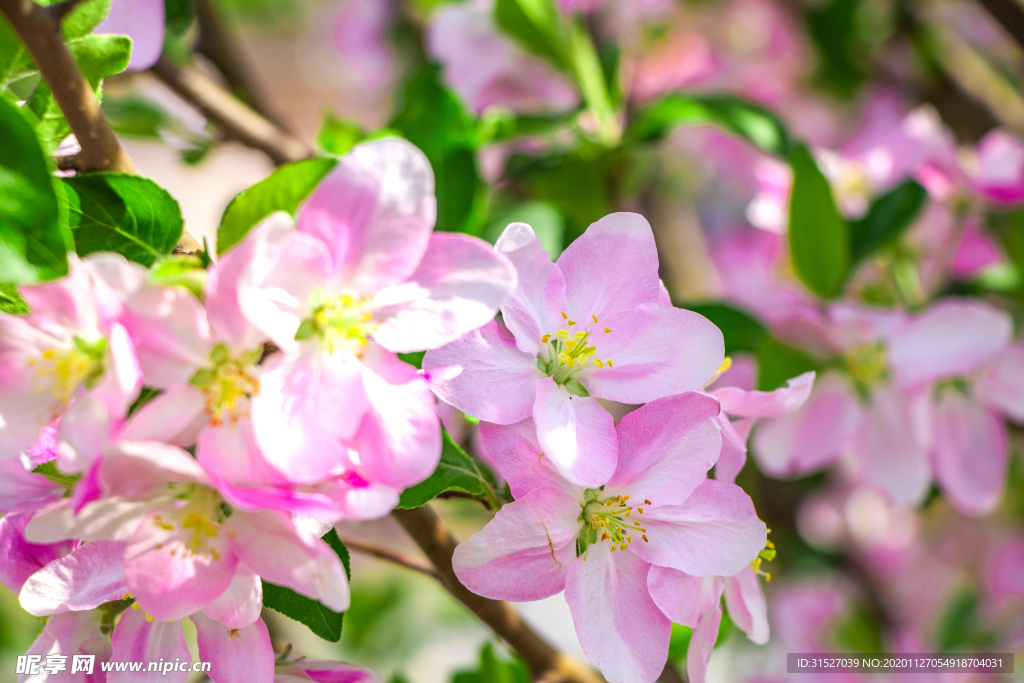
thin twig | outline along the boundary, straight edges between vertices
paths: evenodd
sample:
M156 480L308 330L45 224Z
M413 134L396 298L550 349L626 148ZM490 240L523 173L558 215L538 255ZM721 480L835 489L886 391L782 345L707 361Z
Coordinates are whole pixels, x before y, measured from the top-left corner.
M556 650L527 625L509 603L485 598L471 592L460 583L454 572L452 558L457 543L445 524L429 506L408 510L395 510L392 514L424 552L436 569L440 583L510 645L531 668L535 679L542 678L546 681L569 683L599 683L602 679L580 662Z
M218 11L214 0L196 0L195 5L197 21L200 35L196 50L212 62L221 74L233 93L249 105L258 113L281 129L287 131L287 126L273 112L252 71L239 56L240 49L236 40L226 26Z
M314 154L313 149L305 143L291 136L235 97L212 79L193 66L180 67L163 55L153 67L151 71L175 92L194 105L208 117L220 124L233 137L245 144L265 152L278 165L306 158Z
M56 15L31 0L0 0L0 9L22 41L39 70L82 148L81 163L85 169L138 173L137 168L122 148L111 126L100 108L94 93L64 42Z
M376 557L424 574L439 580L437 572L430 566L416 559L384 547L349 538L341 538L342 543L351 550Z

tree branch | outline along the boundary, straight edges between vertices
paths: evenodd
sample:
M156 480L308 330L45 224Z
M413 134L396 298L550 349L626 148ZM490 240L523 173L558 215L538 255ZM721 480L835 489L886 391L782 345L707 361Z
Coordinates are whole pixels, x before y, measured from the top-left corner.
M34 61L82 148L80 163L86 170L138 173L138 169L121 146L108 121L99 106L94 93L65 44L61 33L59 19L74 7L72 0L65 0L63 13L52 12L30 0L0 0L0 10L10 23Z
M388 548L348 538L339 537L343 544L348 548L364 554L370 555L427 575L435 579L439 579L437 572L431 567L420 561Z
M196 47L197 51L211 61L221 74L234 94L248 104L259 114L273 123L282 130L287 130L287 126L274 114L255 77L243 60L239 59L239 48L237 42L222 20L213 0L196 0L195 7L200 36Z
M84 0L63 0L46 8L47 10L58 24L76 7Z
M232 95L213 80L192 66L180 67L162 55L151 71L162 81L178 94L194 105L208 117L220 124L233 137L245 144L264 151L278 165L306 158L314 154L314 150L308 145L285 132Z
M580 662L556 650L527 625L509 603L487 599L471 592L460 583L453 570L452 557L457 543L444 523L429 506L408 510L395 510L392 514L424 552L436 569L441 583L450 593L464 604L509 644L531 668L535 679L568 683L600 683L602 679Z

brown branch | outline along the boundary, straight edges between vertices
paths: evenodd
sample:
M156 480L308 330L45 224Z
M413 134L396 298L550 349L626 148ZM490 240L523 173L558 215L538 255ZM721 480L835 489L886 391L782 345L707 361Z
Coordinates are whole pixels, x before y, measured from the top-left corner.
M977 0L988 12L1023 49L1024 47L1024 7L1015 0Z
M392 514L424 552L436 569L441 583L452 595L464 604L517 652L530 667L535 678L553 682L574 683L599 683L602 679L582 663L556 650L527 625L509 603L487 599L471 592L460 583L453 570L452 557L457 543L444 523L429 506L408 510L395 510Z
M685 679L676 667L676 666L672 661L668 661L665 666L662 673L657 680L658 683L685 683Z
M74 9L84 0L62 0L62 1L47 7L47 10L58 24Z
M212 62L224 78L232 92L249 105L258 113L284 131L288 127L274 114L253 73L239 57L239 47L234 37L225 25L217 9L215 0L196 0L195 4L196 16L200 35L196 50Z
M209 118L217 122L233 137L245 144L263 151L278 165L306 158L315 154L311 147L282 130L235 97L212 79L193 66L179 67L163 55L151 69L156 76L178 94L194 105Z
M99 171L103 170L138 173L137 168L123 149L97 101L95 94L63 41L57 12L52 12L30 0L0 0L0 10L10 23L34 61L82 148L80 161L84 169Z
M414 558L409 557L403 554L384 547L349 538L340 538L343 544L351 550L376 557L427 575L435 579L439 579L437 572L431 567Z

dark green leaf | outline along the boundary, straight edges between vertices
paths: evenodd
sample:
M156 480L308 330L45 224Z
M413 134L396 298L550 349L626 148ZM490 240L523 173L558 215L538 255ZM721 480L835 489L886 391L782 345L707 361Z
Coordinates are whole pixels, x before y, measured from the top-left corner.
M165 27L167 32L173 36L179 37L187 31L191 25L194 18L195 12L193 4L193 0L164 0L165 10Z
M559 113L525 114L518 115L508 110L497 108L491 109L485 112L480 122L480 143L499 142L526 135L545 135L562 129L579 114L581 107L577 107Z
M300 594L289 588L263 581L263 606L273 609L286 616L307 626L315 635L330 642L338 642L341 637L344 613L332 611L320 602ZM349 553L340 540L335 530L333 528L322 538L338 555L344 565L347 576L351 576Z
M609 154L594 158L587 158L579 154L556 154L537 159L514 154L508 165L508 174L527 183L534 197L553 206L565 217L567 230L563 248L585 231L588 226L612 211L611 186L610 176L622 167L616 156Z
M445 430L443 434L443 444L440 462L432 475L424 481L403 491L397 508L406 509L421 507L445 491L458 491L493 501L494 494L485 476L476 462L457 445Z
M914 180L907 180L885 194L874 199L864 217L850 223L850 262L855 265L869 257L880 247L901 235L917 217L927 200L927 190Z
M440 84L440 68L429 65L411 77L404 89L403 104L389 126L421 149L427 157L434 171L437 200L437 230L478 233L482 223L485 189L476 165L476 151L480 136L476 122L466 111L457 97Z
M327 113L316 138L318 146L326 153L339 156L346 153L357 144L367 138L367 133L359 123L349 118L338 117L331 113Z
M561 21L553 0L497 0L495 7L495 19L500 28L519 42L529 51L548 60L559 68L568 68L568 58L566 53L565 28Z
M678 93L670 93L641 109L634 118L626 133L627 138L639 142L643 142L661 139L677 126L712 124L749 141L763 150L784 158L788 157L791 144L787 129L778 117L765 108L745 101L732 95L702 95Z
M399 353L398 356L401 361L408 363L414 366L418 369L422 369L422 361L426 353L421 351L422 352Z
M755 352L761 339L767 332L762 324L750 314L731 304L716 302L706 303L686 304L682 307L699 313L716 325L723 333L725 344L725 354L729 355L740 352Z
M54 279L67 273L67 253L72 247L72 239L49 166L31 125L16 105L0 97L0 281L11 283L29 283Z
M812 370L820 371L820 365L810 356L800 349L786 345L768 334L761 336L756 345L755 352L758 370L758 389L762 391L771 391L785 385L788 380L799 375Z
M935 628L934 643L939 652L962 652L991 647L995 641L995 634L987 629L982 620L979 597L972 588L963 588L949 600Z
M149 266L161 255L170 253L180 239L183 229L183 221L178 203L164 190L151 180L135 175L115 173L78 174L63 180L68 195L69 217L77 253L82 256L99 251L120 253L130 260Z
M121 136L146 138L160 140L160 130L171 125L170 115L160 106L149 100L138 96L130 95L122 97L105 97L102 104L102 108L116 133Z
M20 295L15 284L0 284L0 312L16 315L27 315L30 311L28 305Z
M837 646L843 651L851 653L880 653L885 652L883 628L878 616L861 605L857 605L840 620L836 625L833 632L833 638Z
M812 292L825 299L831 299L840 294L850 266L850 241L848 224L837 209L829 183L804 145L797 145L793 150L790 161L793 172L793 182L790 202L788 238L793 269L801 280Z
M858 13L862 5L861 0L831 0L826 3L815 6L806 12L807 30L820 57L815 80L841 98L852 98L867 77L863 44L858 35Z
M221 255L244 238L252 227L272 213L282 211L294 214L301 202L308 197L319 183L337 165L337 160L332 158L314 158L283 165L265 179L236 196L226 208L217 233L217 253Z
M482 648L478 665L475 669L457 672L452 679L452 683L529 683L533 679L529 668L518 656L507 659L498 656L492 643L488 642Z

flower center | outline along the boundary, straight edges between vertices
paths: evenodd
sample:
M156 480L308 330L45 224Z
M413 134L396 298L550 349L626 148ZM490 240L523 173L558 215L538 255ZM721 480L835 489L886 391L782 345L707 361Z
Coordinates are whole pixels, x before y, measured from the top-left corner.
M319 290L314 293L310 302L312 316L301 323L295 338L301 340L319 337L325 349L330 353L340 350L349 350L360 358L368 343L368 339L379 326L369 306L372 296L361 296L348 293L332 294Z
M575 376L587 366L602 367L613 367L612 359L602 360L596 356L597 350L593 343L592 334L605 334L612 331L606 327L600 332L597 315L592 316L593 324L586 330L578 329L577 322L569 319L566 312L561 312L566 326L552 334L545 334L540 341L545 345L537 356L538 368L560 385L564 386L572 393L583 396L590 395Z
M219 537L220 526L230 513L230 509L225 505L216 491L203 486L195 486L188 495L187 503L169 516L154 515L153 520L156 525L167 531L180 531L185 533L184 552L187 556L202 556L218 561L221 556L213 541ZM163 544L155 546L159 549ZM171 554L176 554L172 549Z
M628 504L629 495L600 498L603 492L599 489L587 489L584 493L584 502L579 519L584 525L577 539L577 556L586 554L591 544L610 540L611 551L620 550L625 551L633 542L633 534L637 533L643 542L648 542L645 529L636 518L630 518L635 510L639 515L643 515L643 507ZM651 505L650 500L644 500L644 505Z
M881 342L856 347L846 352L842 357L841 362L852 379L859 394L864 397L868 397L873 389L886 383L889 378L889 371L884 346Z
M105 338L90 342L74 336L72 345L65 348L48 348L39 356L28 359L28 365L35 368L38 382L37 392L41 393L48 389L55 399L66 405L81 385L91 389L103 374L107 343Z
M221 343L211 351L210 359L213 367L199 370L190 381L192 385L202 390L206 397L206 411L213 425L218 426L228 418L234 425L240 418L248 417L248 400L259 391L259 380L250 373L250 368L258 362L260 351L252 351L232 360L228 348Z

